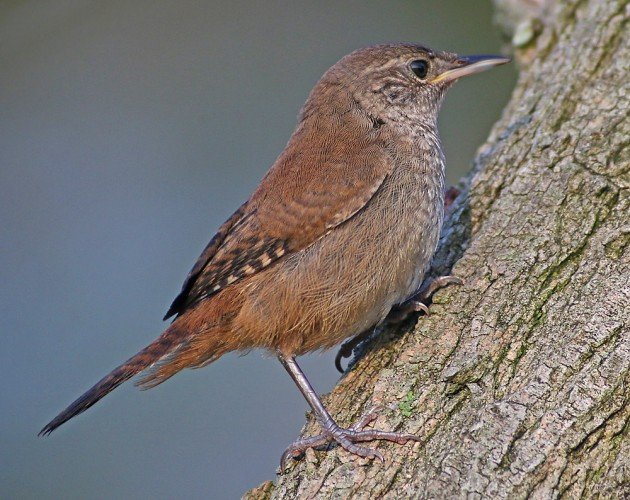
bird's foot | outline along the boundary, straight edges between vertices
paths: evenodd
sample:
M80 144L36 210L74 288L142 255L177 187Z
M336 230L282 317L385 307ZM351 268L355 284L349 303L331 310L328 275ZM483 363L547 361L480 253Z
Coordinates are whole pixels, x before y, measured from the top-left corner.
M335 357L335 368L341 373L345 373L341 363L344 358L349 358L352 354L356 346L360 343L366 339L373 333L374 329L368 329L360 334L347 340L343 342L338 351Z
M409 317L409 315L415 312L423 312L427 316L430 314L428 305L419 297L409 299L403 303L392 308L386 319L387 324L397 324L401 323Z
M408 300L397 306L393 307L385 319L385 323L394 324L401 323L407 319L411 313L423 311L426 316L430 315L428 305L434 293L448 285L463 285L464 281L456 276L441 276L435 279L427 286ZM341 374L345 371L341 365L342 360L351 356L354 348L366 339L372 334L373 329L369 329L360 334L345 341L341 346L335 357L335 367Z
M460 278L456 276L450 275L446 275L435 278L425 289L421 290L419 295L419 299L423 302L427 302L438 290L445 287L449 285L463 285L464 281Z
M455 276L447 275L436 278L427 286L409 299L403 303L392 308L385 320L386 323L391 324L401 323L408 318L411 313L423 311L426 316L430 314L428 306L432 296L440 289L452 284L463 285L463 280ZM356 336L349 339L342 344L335 358L335 366L340 373L345 373L341 363L344 358L349 358L352 354L355 347L372 334L373 330L369 329Z
M426 316L430 314L428 306L433 295L440 289L452 284L463 285L463 280L455 276L450 275L446 275L434 279L424 288L405 302L393 308L392 309L386 319L387 322L395 324L404 321L411 313L423 311Z
M336 424L319 435L298 440L293 443L286 449L281 458L281 471L285 470L288 464L289 459L300 460L308 448L327 448L331 443L336 443L349 452L360 457L384 461L382 454L376 449L359 446L355 443L377 440L384 440L400 444L405 444L409 441L420 441L419 437L412 434L390 432L375 430L364 430L364 428L378 417L378 407L372 409L361 417L354 425L347 429L341 427Z

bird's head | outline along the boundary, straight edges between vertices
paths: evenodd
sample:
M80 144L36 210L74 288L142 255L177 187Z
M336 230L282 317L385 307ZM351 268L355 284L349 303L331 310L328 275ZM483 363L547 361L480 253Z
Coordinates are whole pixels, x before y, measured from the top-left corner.
M508 63L510 59L502 56L492 55L460 56L451 52L439 52L417 44L392 44L374 46L360 49L344 57L327 71L313 91L312 96L319 94L344 94L371 115L387 121L402 121L407 122L421 120L435 122L445 91L461 77L474 74L498 65Z

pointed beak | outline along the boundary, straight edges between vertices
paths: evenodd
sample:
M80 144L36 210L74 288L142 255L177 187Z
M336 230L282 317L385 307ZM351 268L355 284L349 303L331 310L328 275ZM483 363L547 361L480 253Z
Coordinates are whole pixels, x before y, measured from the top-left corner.
M476 55L474 56L466 56L458 58L454 63L455 67L447 70L437 76L428 83L447 83L458 79L462 77L478 73L499 65L506 64L512 60L506 57L494 55Z

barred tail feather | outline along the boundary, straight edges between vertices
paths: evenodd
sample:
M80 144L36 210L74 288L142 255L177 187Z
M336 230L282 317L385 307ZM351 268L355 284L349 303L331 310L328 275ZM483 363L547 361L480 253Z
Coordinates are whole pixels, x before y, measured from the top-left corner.
M124 382L152 365L182 345L187 340L177 328L177 323L173 323L160 337L107 375L65 409L43 428L38 435L43 436L48 435L60 426L75 416L85 411Z
M203 335L196 335L191 337L185 342L170 351L167 355L152 366L135 384L142 389L149 389L160 384L185 368L199 368L207 365L217 360L225 353L244 348L238 343L239 337L234 335L230 336L227 332L219 328L203 331Z

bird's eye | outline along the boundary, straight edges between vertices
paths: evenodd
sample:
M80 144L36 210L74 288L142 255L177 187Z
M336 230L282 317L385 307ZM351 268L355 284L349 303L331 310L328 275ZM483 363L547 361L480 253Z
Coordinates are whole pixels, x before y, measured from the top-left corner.
M415 60L410 63L410 67L413 72L418 78L423 79L427 76L429 65L428 61L424 60Z

